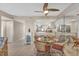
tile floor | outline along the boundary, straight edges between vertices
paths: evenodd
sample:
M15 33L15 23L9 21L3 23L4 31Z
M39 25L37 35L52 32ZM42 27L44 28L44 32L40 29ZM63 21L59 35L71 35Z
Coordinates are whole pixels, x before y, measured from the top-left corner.
M8 55L11 56L35 56L36 54L36 50L34 44L30 45L26 45L22 40L18 40L16 41L15 41L11 43L8 44ZM64 50L65 56L75 56L79 55L79 49L73 48L69 45L70 46L65 46Z
M26 45L25 42L24 44L22 40L17 41L12 43L7 44L9 45L8 48L8 55L11 56L35 56L36 54L36 52L34 44L30 45Z

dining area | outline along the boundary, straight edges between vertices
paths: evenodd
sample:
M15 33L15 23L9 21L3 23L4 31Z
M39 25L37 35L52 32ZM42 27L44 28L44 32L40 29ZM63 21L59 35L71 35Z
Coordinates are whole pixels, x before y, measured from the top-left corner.
M50 36L43 37L45 36L41 37L43 36L36 36L35 39L34 43L37 51L37 54L35 55L40 56L62 56L75 55L79 55L79 44L76 46L73 45L76 44L72 41L69 45L68 43L68 40L67 40L62 43L61 44L55 36L48 37ZM72 40L72 35L71 38Z
M28 3L22 4L14 3L16 4L0 4L0 8L2 8L2 11L0 11L1 15L0 16L0 47L1 45L0 49L0 53L1 55L14 56L18 56L16 55L21 56L79 56L79 23L78 25L79 21L79 14L76 14L79 12L75 12L79 10L78 6L79 4L75 4L67 3L69 4L63 3L65 4L59 3L61 4L57 3L56 4L52 3L42 3L44 4L39 3L35 4L31 3L27 4ZM50 9L53 8L54 5L57 8L55 9ZM7 37L8 40L6 40L2 37ZM11 12L9 15L7 12L7 11ZM10 6L8 8L4 7L6 6ZM14 14L12 16L12 12L16 14ZM30 7L32 8L28 8L28 5ZM26 6L27 8L25 8L23 7ZM14 10L11 9L14 7ZM20 8L16 8L16 6L18 7ZM41 8L44 7L43 9ZM73 9L74 11L71 10ZM46 6L47 4L47 8ZM6 49L6 53L5 51ZM15 12L16 11L18 12Z
M51 35L46 35L48 36L35 36L35 44L37 51L37 55L49 55L50 56L51 55L55 55L56 53L56 52L60 55L64 55L63 49L65 44L66 44L66 40L64 43L59 43L57 38L56 37ZM41 53L42 53L43 54L41 54Z
M34 35L34 43L37 53L36 55L38 56L42 55L40 56L65 56L72 55L70 56L75 55L79 55L79 39L76 32L78 31L76 29L78 28L75 28L76 27L72 25L74 24L68 25L68 23L66 23L67 20L67 22L70 20L65 19L62 19L63 24L59 23L60 20L59 20L55 22L50 21L49 23L45 23L47 22L43 20L42 22L41 20L36 23L36 29ZM65 23L64 24L63 20L65 21ZM73 29L74 28L74 31Z

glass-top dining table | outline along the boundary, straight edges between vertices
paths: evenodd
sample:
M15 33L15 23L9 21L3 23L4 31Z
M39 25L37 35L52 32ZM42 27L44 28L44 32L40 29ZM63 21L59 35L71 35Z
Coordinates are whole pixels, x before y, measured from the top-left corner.
M64 44L61 44L56 41L58 39L54 37L50 38L51 37L37 37L35 40L35 44L37 51L41 51L46 53L44 54L48 53L46 54L51 55L51 50L52 48L56 49L60 49L63 45ZM55 47L55 45L56 45L56 46Z

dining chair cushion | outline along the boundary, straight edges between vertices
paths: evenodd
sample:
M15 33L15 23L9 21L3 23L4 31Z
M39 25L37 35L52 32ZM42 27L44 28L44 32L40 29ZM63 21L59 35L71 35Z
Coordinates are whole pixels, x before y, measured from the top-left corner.
M55 44L53 44L52 47L54 49L62 51L63 49L63 45Z

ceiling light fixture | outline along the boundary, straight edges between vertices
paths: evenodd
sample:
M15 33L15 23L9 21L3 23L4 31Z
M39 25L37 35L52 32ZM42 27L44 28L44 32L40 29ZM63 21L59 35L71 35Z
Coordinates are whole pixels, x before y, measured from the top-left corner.
M45 13L44 14L48 13L48 10L47 10L43 12Z
M45 10L44 13L46 17L48 14L48 10Z

